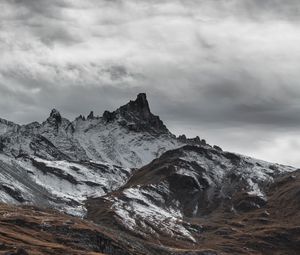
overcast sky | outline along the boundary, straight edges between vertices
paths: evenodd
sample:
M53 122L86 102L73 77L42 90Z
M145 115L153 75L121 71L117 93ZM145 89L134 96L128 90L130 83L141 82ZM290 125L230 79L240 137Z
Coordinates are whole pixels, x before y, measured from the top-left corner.
M175 134L185 133L190 136L198 135L212 144L221 145L224 149L246 154L270 161L300 166L300 0L87 0L0 0L0 117L24 124L34 120L43 121L54 107L60 110L63 115L72 119L81 114L86 114L91 110L100 115L105 109L112 110L132 99L140 92L146 92L154 113L158 114Z

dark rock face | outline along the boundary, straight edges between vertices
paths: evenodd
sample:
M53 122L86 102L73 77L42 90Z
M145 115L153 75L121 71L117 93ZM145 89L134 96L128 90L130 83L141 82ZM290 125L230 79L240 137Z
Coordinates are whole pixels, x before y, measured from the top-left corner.
M250 195L246 193L241 193L243 194L239 194L239 196L235 198L235 201L233 201L236 210L245 212L264 207L267 203L266 199L262 198L258 196Z
M81 115L79 116L74 120L80 120L85 121L86 120L85 116Z
M116 116L116 113L114 112L105 111L103 114L103 119L107 122L113 122L111 121L115 120Z
M33 166L34 166L40 170L45 174L51 174L56 176L63 180L64 179L73 184L78 184L77 180L71 175L69 174L61 173L63 172L59 169L52 167L48 167L45 163L41 162L38 162L33 159L31 159Z
M87 115L87 120L91 120L94 119L94 113L92 110L88 116Z
M206 140L202 139L201 140L199 136L197 136L194 138L187 138L186 135L182 134L184 135L177 136L179 137L177 139L181 142L188 144L195 145L195 144L202 145L207 145Z
M5 147L5 145L2 137L0 137L0 153L3 152L3 151Z
M50 117L48 118L49 122L60 123L61 123L62 119L61 114L55 109L53 109L50 114Z
M222 148L216 145L214 145L213 148L219 151L223 151Z
M130 113L135 115L135 116L140 118L142 120L147 120L151 118L152 116L151 112L150 111L149 104L145 93L142 93L138 95L136 100L135 101L131 101L126 105L120 108L120 112L124 115L126 116L126 114Z
M15 199L17 201L21 203L25 202L26 201L22 196L22 192L18 190L16 190L4 184L1 184L0 186L0 190L4 191L5 192Z
M56 135L59 131L60 126L61 128L62 122L62 117L60 113L56 109L52 109L52 110L49 117L48 118L42 125L45 126L50 130L52 130L51 132Z
M42 158L46 158L48 154L49 155L56 159L61 160L65 159L66 160L70 160L70 158L59 150L47 139L44 136L40 135L36 135L32 140L30 143L30 147L33 151L35 156L38 156Z
M110 112L106 111L104 112L103 117L105 121L110 122L118 118L121 118L119 122L121 126L126 127L130 130L135 132L139 132L143 131L155 134L170 134L169 130L166 127L159 117L151 113L148 101L145 93L140 93L137 97L135 101L131 101L114 112Z

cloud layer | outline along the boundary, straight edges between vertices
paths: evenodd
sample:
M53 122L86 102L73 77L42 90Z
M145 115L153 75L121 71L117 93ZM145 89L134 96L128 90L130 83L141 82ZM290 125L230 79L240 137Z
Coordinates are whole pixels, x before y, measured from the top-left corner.
M175 133L199 134L210 142L221 144L224 148L279 162L300 165L296 155L300 145L300 102L300 71L300 32L299 27L300 2L295 0L184 0L110 0L52 0L2 0L0 6L0 116L18 122L25 122L44 119L51 108L56 107L71 119L92 109L100 114L106 109L112 109L124 103L142 91L147 92L154 112L159 113Z

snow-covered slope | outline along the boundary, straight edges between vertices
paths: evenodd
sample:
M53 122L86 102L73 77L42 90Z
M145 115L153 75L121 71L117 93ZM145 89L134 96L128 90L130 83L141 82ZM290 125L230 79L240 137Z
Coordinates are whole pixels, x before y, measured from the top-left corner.
M145 94L139 94L136 100L132 101L113 112L105 111L102 118L94 117L92 111L86 120L82 116L73 121L74 129L74 138L84 149L89 158L95 160L102 160L110 163L128 167L133 167L138 168L150 162L168 150L180 147L188 143L204 143L199 138L194 140L182 139L178 139L170 132L159 118L151 113L147 99Z
M150 162L155 158L159 156L164 152L170 149L176 148L182 145L177 139L167 134L162 134L158 136L148 133L135 132L121 126L116 122L104 124L102 119L96 126L94 126L86 130L79 130L75 132L74 137L85 150L88 157L93 160L101 160L113 164L115 164L127 167L140 167Z
M33 156L16 159L12 159L4 155L0 155L0 198L1 202L16 204L32 204L44 207L55 208L71 214L82 216L85 214L84 201L90 197L98 197L114 190L125 184L131 174L131 170L101 162L94 162L90 161L82 162L72 162L64 160L54 160L50 161Z

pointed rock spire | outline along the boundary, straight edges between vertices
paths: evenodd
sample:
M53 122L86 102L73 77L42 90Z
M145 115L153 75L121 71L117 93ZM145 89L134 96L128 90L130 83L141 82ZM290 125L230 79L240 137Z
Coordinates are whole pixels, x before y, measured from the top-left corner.
M145 93L139 93L135 101L131 101L126 105L120 108L121 112L126 113L126 112L129 113L133 114L143 119L147 119L152 116L150 109L149 104L147 100L147 97Z
M159 117L151 113L147 97L145 93L141 93L137 95L136 100L132 100L128 103L120 107L120 108L113 112L105 111L102 117L104 121L109 122L118 121L119 124L124 127L127 127L129 130L137 132L143 132L143 131L155 134L171 134Z
M51 111L49 119L54 120L56 121L54 122L61 123L62 119L61 115L58 110L54 109L51 110L53 111Z
M79 115L78 118L77 116L75 120L80 120L85 121L85 116L83 115Z
M123 120L122 122L124 126L127 126L130 130L137 131L147 131L153 133L170 133L169 131L163 123L158 116L152 114L150 110L149 104L145 93L141 93L137 95L136 100L132 101L125 105L119 108L114 114L121 116ZM115 116L112 113L109 117ZM105 116L108 116L107 112Z
M146 93L141 93L137 95L137 99L134 101L136 106L141 110L146 111L144 112L150 113L149 102L148 104Z
M94 113L92 110L88 116L87 115L87 120L91 120L94 119Z

